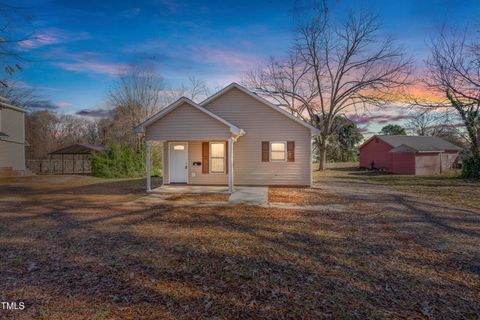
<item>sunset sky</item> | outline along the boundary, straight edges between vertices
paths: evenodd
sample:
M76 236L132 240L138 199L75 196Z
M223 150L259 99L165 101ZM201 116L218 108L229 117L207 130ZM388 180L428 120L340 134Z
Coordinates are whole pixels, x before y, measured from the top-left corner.
M156 70L170 87L177 85L190 76L206 80L210 86L216 88L234 81L241 81L244 73L270 56L282 56L292 42L291 10L293 1L182 1L168 0L134 1L91 0L75 1L33 1L16 0L12 5L32 15L33 39L22 43L22 49L31 58L24 71L17 75L17 79L25 86L33 87L46 102L38 108L48 108L59 112L95 115L101 115L99 109L104 108L105 95L119 74L133 65L143 65ZM480 1L405 0L389 1L354 1L334 1L335 11L341 13L348 8L365 8L377 13L383 26L382 34L392 36L415 58L418 67L427 55L425 43L440 25L473 20L480 15ZM379 126L392 121L403 121L400 113L392 109L386 113L374 113L367 116L359 115L355 117L366 131L376 132Z

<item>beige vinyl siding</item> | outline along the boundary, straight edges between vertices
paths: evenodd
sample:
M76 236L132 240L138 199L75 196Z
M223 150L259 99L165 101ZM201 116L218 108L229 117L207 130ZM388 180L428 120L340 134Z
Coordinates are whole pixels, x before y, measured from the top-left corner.
M146 128L146 140L182 140L184 141L191 140L219 139L226 140L230 135L229 127L194 107L186 103L184 103L155 122Z
M11 168L14 170L22 171L25 170L24 144L14 143L0 140L0 168Z
M238 139L234 146L234 185L310 185L311 181L310 163L311 159L311 131L306 127L285 116L237 89L234 88L208 104L205 108L240 128L245 130L246 134ZM295 162L261 162L261 141L295 141Z
M24 171L25 169L25 149L24 141L25 143L24 128L24 113L16 110L5 107L0 108L0 131L8 135L0 140L0 168L12 168L13 170Z
M10 141L20 143L24 143L24 113L19 111L7 108L2 108L1 107L0 114L1 112L0 118L1 120L0 131L9 135L6 139Z
M188 184L193 184L220 185L225 185L228 183L227 174L202 174L202 166L193 166L193 162L202 162L202 141L185 141L188 142ZM169 164L168 162L169 158L168 154L169 150L169 143L174 141L166 141L163 148L164 154L164 164L165 168L164 173L164 183L169 185Z
M194 161L202 162L202 141L189 141L189 153L188 157L189 161L188 174L189 184L212 184L225 185L228 183L227 174L217 174L213 173L205 174L202 173L202 166L192 166Z

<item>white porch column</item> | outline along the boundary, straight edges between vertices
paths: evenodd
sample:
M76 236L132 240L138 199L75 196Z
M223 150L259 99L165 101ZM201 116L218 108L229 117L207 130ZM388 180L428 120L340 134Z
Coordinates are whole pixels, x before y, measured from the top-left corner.
M165 174L164 176L165 168L165 147L166 143L167 142L163 141L161 143L161 148L162 166L162 181L161 186L164 186L164 180Z
M151 160L150 153L151 145L151 141L146 141L146 166L147 184L147 192L150 192L151 190Z
M228 173L229 171L228 180L228 186L230 194L232 192L233 192L234 179L233 164L233 145L235 140L233 138L229 138L228 143Z

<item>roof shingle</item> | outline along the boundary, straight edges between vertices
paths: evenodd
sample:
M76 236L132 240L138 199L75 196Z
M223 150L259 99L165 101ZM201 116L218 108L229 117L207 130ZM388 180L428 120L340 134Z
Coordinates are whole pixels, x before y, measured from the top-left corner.
M457 151L461 150L461 148L447 141L438 137L432 136L416 136L394 135L379 135L377 137L393 147L395 148L389 151L392 152L440 152L448 150L452 150Z

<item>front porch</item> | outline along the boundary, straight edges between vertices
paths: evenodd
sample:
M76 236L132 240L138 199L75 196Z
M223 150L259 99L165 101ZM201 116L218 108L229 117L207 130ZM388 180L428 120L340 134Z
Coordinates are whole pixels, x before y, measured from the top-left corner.
M152 191L161 192L173 190L178 190L179 193L190 192L194 192L202 190L211 193L232 193L234 184L233 171L233 150L236 139L232 137L224 140L217 139L209 141L190 140L178 141L164 140L160 141L160 146L162 161L162 170L163 174L162 187ZM151 173L151 155L152 141L147 141L146 156L147 186L147 191L152 193L151 181L150 177Z
M229 193L233 192L233 148L237 139L245 134L244 130L221 118L187 98L183 97L151 117L135 128L136 132L145 132L146 148L147 191L151 192L151 142L156 141L162 143L163 177L163 184L179 183L209 185L228 185Z

